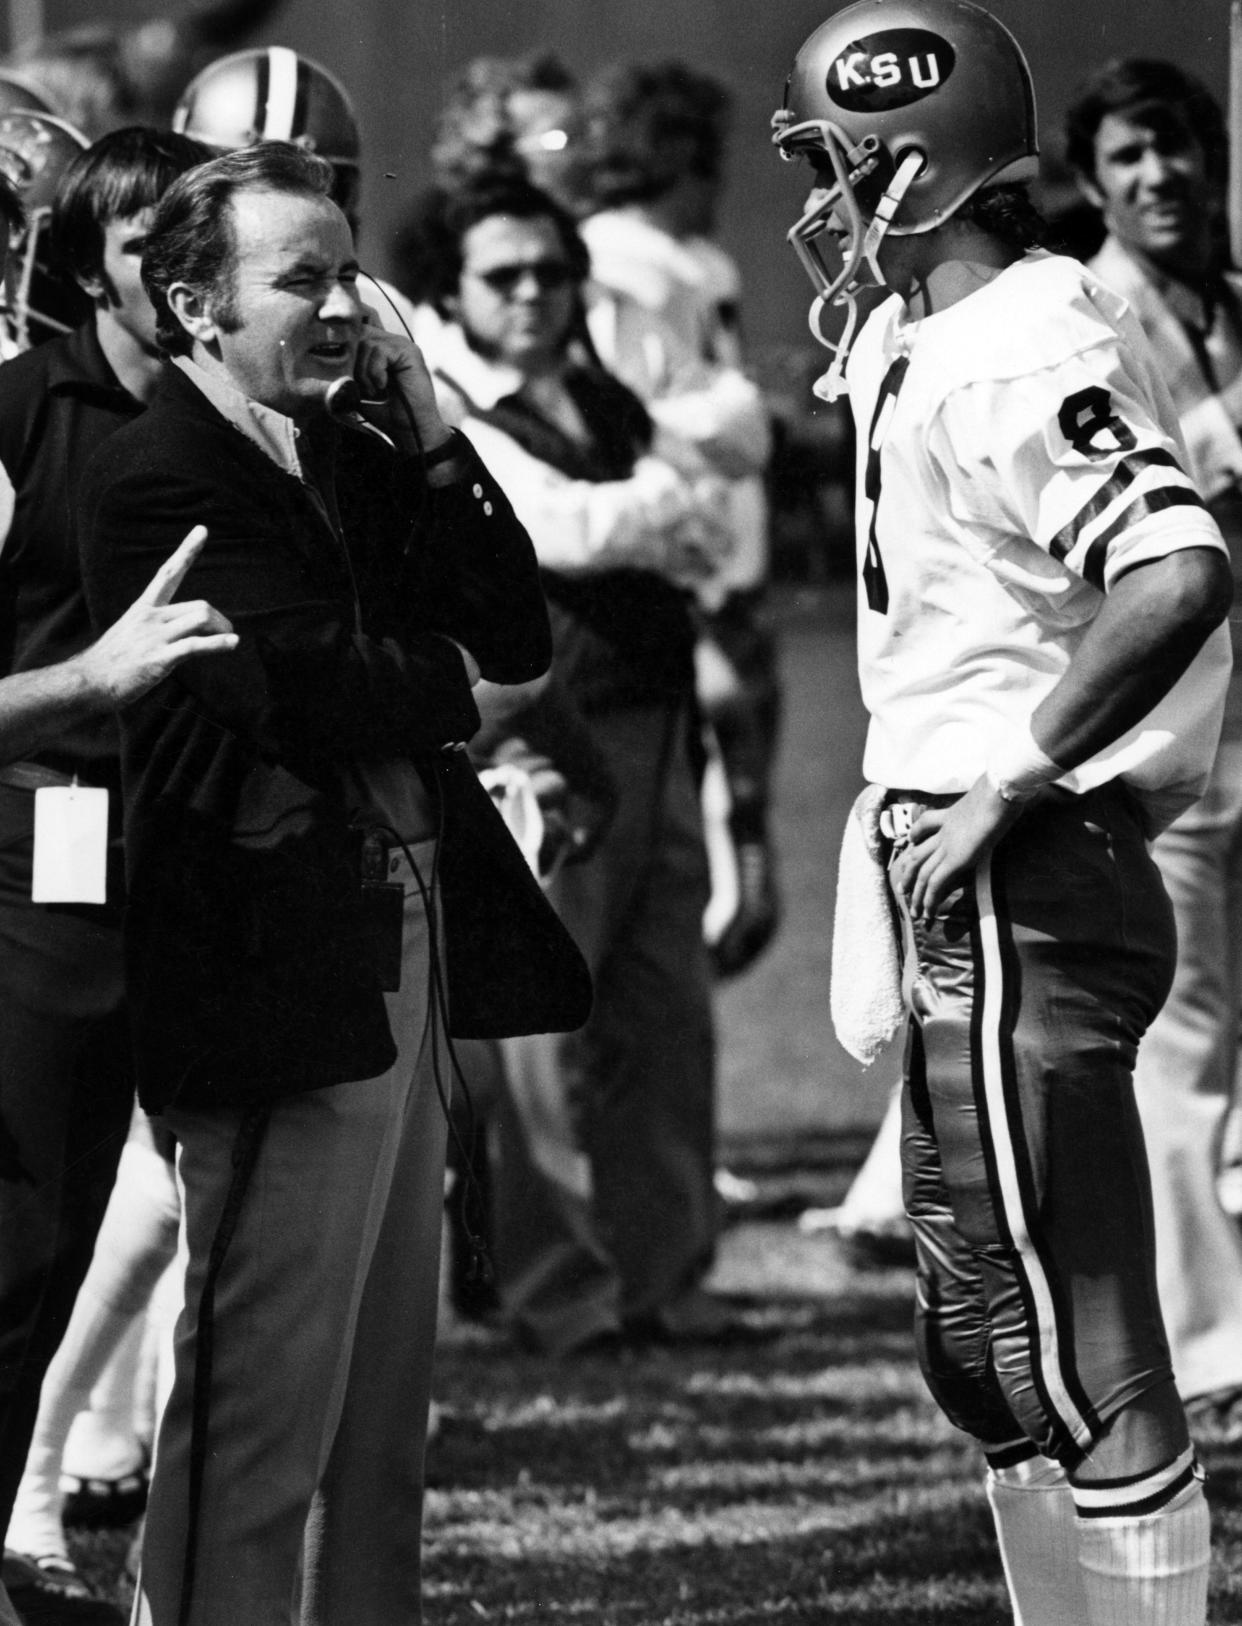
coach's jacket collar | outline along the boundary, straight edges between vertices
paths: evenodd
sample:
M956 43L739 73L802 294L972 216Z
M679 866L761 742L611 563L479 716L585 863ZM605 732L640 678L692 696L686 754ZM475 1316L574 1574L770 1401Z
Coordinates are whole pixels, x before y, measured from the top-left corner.
M172 362L201 392L223 417L262 451L284 472L305 483L309 483L299 450L301 431L290 418L249 398L225 378L204 369L187 356L174 356Z

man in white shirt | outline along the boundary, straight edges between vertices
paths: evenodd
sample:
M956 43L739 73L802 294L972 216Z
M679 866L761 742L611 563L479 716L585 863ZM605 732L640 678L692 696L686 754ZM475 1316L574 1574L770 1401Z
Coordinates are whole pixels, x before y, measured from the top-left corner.
M1170 911L1145 842L1202 790L1215 746L1229 656L1222 622L1232 594L1228 554L1187 473L1175 416L1119 300L1073 262L1041 252L1042 222L1024 194L1036 152L1033 87L1018 44L987 12L958 0L886 0L845 8L804 43L773 126L782 154L811 163L816 183L791 237L823 303L852 300L866 272L893 291L820 382L825 394L848 388L858 431L859 660L863 698L872 716L863 769L881 806L882 849L904 934L909 1025L903 1116L904 1193L918 1248L917 1340L925 1378L945 1415L979 1442L1016 1617L1029 1626L1075 1621L1198 1626L1207 1606L1208 1518L1155 1295L1150 1193L1131 1076L1138 1042L1168 991L1174 948Z
M434 366L444 412L464 429L509 497L533 541L553 622L554 676L577 707L617 787L616 814L589 861L560 871L550 895L593 968L596 1003L581 1033L519 1038L508 1043L495 1183L495 1243L500 1293L507 1313L523 1340L559 1355L635 1342L736 1336L725 1307L702 1288L719 1225L714 1190L713 1044L707 957L701 931L708 873L689 747L694 633L688 590L716 566L731 540L718 478L689 478L662 455L650 418L634 394L584 353L577 328L588 259L570 215L527 182L497 179L431 201L413 243L424 281L415 291L442 315Z
M583 93L581 187L588 208L581 229L591 255L592 283L587 318L598 355L642 400L678 457L689 458L726 477L734 547L716 570L696 586L700 629L696 650L697 690L709 759L702 796L714 888L704 924L718 976L736 975L755 961L777 930L780 911L769 817L781 705L774 642L761 607L770 565L765 475L771 450L771 423L762 392L742 367L739 269L715 237L727 155L732 100L724 84L680 61L616 64L592 80Z
M1157 840L1153 852L1174 908L1178 940L1177 970L1170 996L1141 1046L1134 1082L1147 1143L1156 1213L1158 1285L1175 1372L1191 1416L1217 1428L1238 1427L1242 1396L1242 1232L1221 1204L1217 1187L1223 1123L1234 1089L1239 1011L1242 1007L1242 678L1235 667L1211 779L1203 798ZM1140 60L1107 64L1082 85L1067 117L1068 153L1085 195L1102 210L1108 234L1090 269L1127 300L1173 399L1193 475L1231 550L1236 574L1242 559L1242 280L1220 265L1226 138L1222 114L1205 89L1171 63Z

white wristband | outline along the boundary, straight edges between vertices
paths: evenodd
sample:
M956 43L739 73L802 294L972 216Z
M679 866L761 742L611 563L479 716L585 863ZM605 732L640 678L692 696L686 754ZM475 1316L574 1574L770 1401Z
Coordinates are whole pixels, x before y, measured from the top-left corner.
M985 767L985 776L992 789L1006 802L1023 802L1033 797L1041 787L1060 778L1066 770L1050 758L1037 743L1028 725L1017 730L994 749Z

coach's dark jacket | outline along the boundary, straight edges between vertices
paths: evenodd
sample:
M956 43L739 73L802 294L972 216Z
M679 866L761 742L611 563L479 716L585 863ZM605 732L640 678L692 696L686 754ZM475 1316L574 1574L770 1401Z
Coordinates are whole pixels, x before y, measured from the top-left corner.
M231 619L242 640L237 653L193 659L122 716L129 898L126 931L129 988L143 1105L241 1103L381 1073L395 1056L360 905L355 832L341 781L347 761L408 755L443 803L445 911L456 1026L467 1032L505 1029L503 974L519 972L550 946L585 1017L579 971L553 942L516 850L461 753L442 749L469 738L479 722L462 658L443 633L472 650L485 677L506 684L538 677L550 661L548 626L532 549L508 502L464 441L468 479L428 489L409 460L326 421L316 433L317 456L335 464L339 535L310 491L223 417L188 377L170 365L147 412L111 437L85 473L80 521L83 570L92 617L101 628L122 613L193 524L207 524L211 538L178 596L207 599Z

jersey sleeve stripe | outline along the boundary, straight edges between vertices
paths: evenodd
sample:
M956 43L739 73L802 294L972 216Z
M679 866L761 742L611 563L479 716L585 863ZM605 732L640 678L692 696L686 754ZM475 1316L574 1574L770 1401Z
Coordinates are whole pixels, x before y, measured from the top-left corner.
M1081 562L1088 554L1097 538L1104 534L1115 535L1114 522L1121 516L1134 511L1140 498L1160 490L1183 489L1196 498L1199 494L1192 481L1178 469L1166 470L1152 467L1141 471L1128 487L1100 514L1081 527L1074 545L1064 561L1073 569L1081 570Z
M1102 591L1104 587L1104 571L1109 545L1115 537L1151 515L1176 506L1205 507L1197 493L1185 486L1159 488L1142 494L1126 507L1091 543L1081 570L1084 579Z
M1052 538L1049 550L1055 559L1062 562L1074 547L1083 529L1101 516L1133 483L1141 474L1150 469L1164 467L1182 474L1181 467L1176 457L1164 448L1151 448L1127 455L1118 465L1107 482L1099 488L1069 524Z

